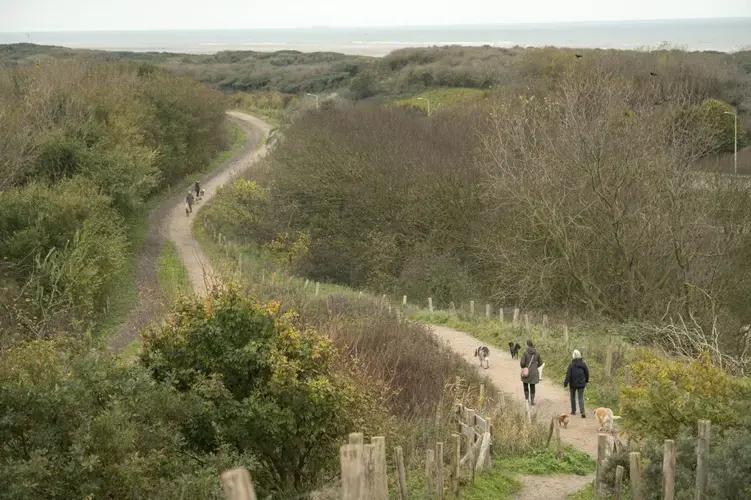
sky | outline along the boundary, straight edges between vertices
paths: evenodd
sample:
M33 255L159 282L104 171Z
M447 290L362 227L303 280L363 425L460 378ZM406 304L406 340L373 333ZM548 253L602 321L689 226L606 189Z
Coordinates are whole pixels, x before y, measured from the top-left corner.
M462 0L323 0L319 2L305 0L0 0L0 32L160 30L228 29L378 26L436 25L560 22L740 17L751 17L751 0Z

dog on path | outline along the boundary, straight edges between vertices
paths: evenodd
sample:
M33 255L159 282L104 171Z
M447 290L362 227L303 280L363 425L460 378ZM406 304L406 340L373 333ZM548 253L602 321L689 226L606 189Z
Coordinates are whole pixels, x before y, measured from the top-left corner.
M516 343L515 345L512 341L508 343L510 352L512 359L518 359L518 355L519 351L521 348L520 344Z
M562 413L558 415L557 415L556 419L559 427L563 426L566 430L570 420L570 416L566 413Z
M486 346L479 346L475 351L474 356L479 358L480 366L482 366L484 362L486 364L485 369L489 368L489 348Z
M602 431L607 423L608 431L612 431L613 427L613 421L622 418L621 416L615 416L611 408L600 407L593 411L599 424L599 428L598 431Z
M539 380L542 381L543 379L543 371L545 364L545 362L538 367L539 375Z

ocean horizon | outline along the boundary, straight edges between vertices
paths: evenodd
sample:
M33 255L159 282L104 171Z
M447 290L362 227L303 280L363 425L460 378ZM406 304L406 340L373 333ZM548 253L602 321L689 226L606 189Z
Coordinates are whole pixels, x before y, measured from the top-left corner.
M452 45L506 47L534 47L549 46L579 48L625 49L647 49L668 46L694 51L732 52L751 49L751 18L707 19L520 24L504 24L464 26L424 26L348 28L322 27L291 29L132 31L115 31L0 33L0 44L26 43L114 51L187 53L192 54L209 54L227 50L247 50L262 51L295 50L306 52L325 51L374 56L382 56L398 48Z

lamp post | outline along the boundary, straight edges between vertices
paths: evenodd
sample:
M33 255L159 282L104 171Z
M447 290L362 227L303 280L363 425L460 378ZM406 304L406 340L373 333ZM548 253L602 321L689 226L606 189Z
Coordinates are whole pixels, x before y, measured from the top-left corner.
M430 100L426 98L422 97L418 97L417 99L419 100L423 100L427 102L427 113L429 117L430 115Z
M315 94L310 93L306 93L307 96L311 96L315 97L316 101L316 109L319 110L319 96Z
M732 115L734 118L734 175L737 175L737 148L738 144L737 137L737 127L738 117L736 113L732 112L724 112L724 114Z

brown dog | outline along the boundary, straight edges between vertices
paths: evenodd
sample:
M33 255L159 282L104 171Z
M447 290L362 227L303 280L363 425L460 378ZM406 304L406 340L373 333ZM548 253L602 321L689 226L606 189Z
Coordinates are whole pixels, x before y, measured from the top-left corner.
M620 416L616 416L610 408L600 407L594 411L595 415L600 427L599 427L598 431L602 431L605 425L608 424L608 430L612 432L613 425L613 421L622 417Z
M563 426L566 430L569 423L570 419L569 415L566 413L561 413L556 417L559 427Z

